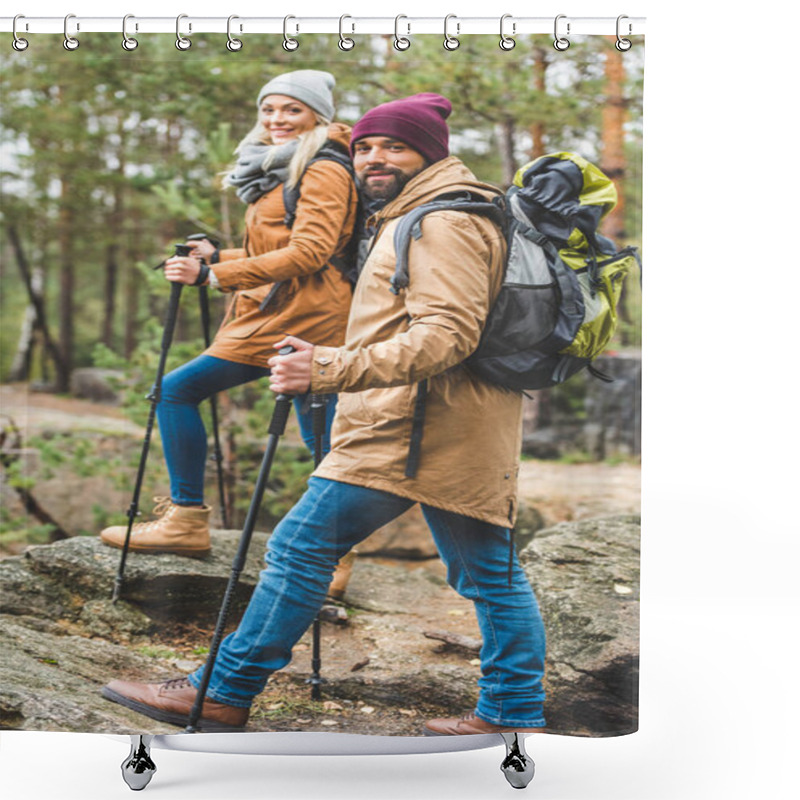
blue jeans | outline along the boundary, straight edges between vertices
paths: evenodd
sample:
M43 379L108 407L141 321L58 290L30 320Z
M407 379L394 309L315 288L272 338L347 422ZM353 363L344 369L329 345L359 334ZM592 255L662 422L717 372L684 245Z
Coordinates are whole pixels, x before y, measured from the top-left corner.
M204 496L204 479L207 454L207 434L198 409L199 403L216 393L269 375L269 369L225 360L206 355L201 355L164 376L162 384L161 399L157 406L157 419L170 480L171 500L178 505L202 505ZM314 441L310 410L306 409L308 395L295 397L294 403L303 440L313 455ZM330 450L330 429L336 406L336 395L326 395L326 424L323 439L323 454ZM265 438L268 423L265 419Z
M238 629L222 641L208 690L209 698L230 705L247 708L264 688L269 675L289 663L293 646L310 626L324 600L337 561L371 533L409 509L413 501L381 491L312 476L306 493L275 529L269 540L265 566ZM523 571L514 557L511 586L509 582L509 530L425 505L421 507L447 571L447 581L461 596L473 600L482 636L480 692L476 713L483 720L502 726L543 727L545 633L537 602ZM188 676L192 684L199 689L203 668Z

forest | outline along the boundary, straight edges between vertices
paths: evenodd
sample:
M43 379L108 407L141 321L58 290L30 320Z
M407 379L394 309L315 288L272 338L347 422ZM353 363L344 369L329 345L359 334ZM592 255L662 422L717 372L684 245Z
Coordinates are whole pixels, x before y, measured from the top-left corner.
M409 50L398 53L388 36L360 36L353 51L341 52L334 36L307 37L297 52L284 52L278 36L249 41L241 52L228 52L220 35L195 35L191 49L179 53L171 35L151 35L133 52L124 51L116 34L92 34L75 54L34 36L28 51L2 53L0 272L0 381L66 395L76 368L110 367L127 373L125 408L140 425L147 409L141 399L153 375L169 285L155 268L186 235L201 232L219 240L223 247L239 246L245 209L233 193L222 190L219 175L231 164L235 146L254 123L258 89L277 72L306 68L326 69L336 75L337 120L351 124L373 105L417 92L436 91L452 100L451 148L480 178L507 188L519 166L546 152L572 150L598 164L619 186L620 203L604 223L603 232L621 244L640 245L643 47L620 54L612 37L575 37L567 52L555 52L550 36L519 36L512 52L499 50L495 36L464 36L457 51L445 51L438 36L417 36ZM195 303L185 297L171 357L175 363L202 350L200 315ZM639 346L641 295L638 280L629 280L615 347ZM225 297L212 298L214 321L223 317ZM230 430L226 458L235 447ZM11 460L3 463L15 481Z

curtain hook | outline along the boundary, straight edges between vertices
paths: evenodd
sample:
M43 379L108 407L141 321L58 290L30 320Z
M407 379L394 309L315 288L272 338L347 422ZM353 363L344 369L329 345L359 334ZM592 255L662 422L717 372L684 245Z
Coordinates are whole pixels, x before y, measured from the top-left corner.
M122 25L122 34L123 38L121 44L122 48L127 51L134 51L138 46L138 39L129 36L127 32L127 23L129 19L135 19L134 15L130 14L126 14L123 18ZM138 24L136 28L138 31Z
M79 45L79 42L77 38L70 36L68 29L69 20L75 18L76 14L66 14L64 21L64 36L63 47L69 51L73 51L77 49ZM78 25L75 30L79 29Z
M338 46L343 51L347 51L352 50L355 45L354 39L344 36L343 31L343 25L345 20L352 20L353 18L349 15L345 14L340 17L339 22L339 39ZM352 31L354 34L356 24L352 23Z
M402 19L408 19L407 15L399 15L395 17L394 36L394 40L393 44L395 49L399 51L406 51L411 45L410 39L406 37L410 34L410 23L406 23L407 27L407 36L399 36L399 21Z
M293 38L288 35L288 24L289 20L294 20L297 18L291 15L284 17L283 30L284 41L283 42L283 47L287 52L292 52L298 49L299 45L299 41L295 38ZM299 26L296 30L299 31Z
M515 39L505 34L504 29L505 21L508 19L513 19L511 14L503 14L500 20L500 38L499 47L505 51L509 51L513 49L516 43ZM516 23L512 21L512 35L516 35Z
M243 45L242 40L232 36L231 28L231 24L234 19L239 19L239 17L235 15L228 16L227 25L227 39L226 46L229 51L233 52L237 52L242 49ZM241 32L241 25L240 30Z
M568 17L563 14L555 16L554 29L554 40L553 45L556 50L562 52L568 49L570 45L569 40L565 37L560 37L558 31L559 21ZM570 23L567 21L566 30L568 36L570 33Z
M624 19L630 19L625 15L621 15L617 17L616 26L616 39L615 46L618 51L625 52L633 47L630 39L622 38L620 34L621 22ZM628 22L628 35L631 35L632 31L632 26L630 22Z
M451 19L457 19L456 14L449 14L445 17L444 24L444 40L443 45L446 50L451 51L455 50L460 46L460 42L458 38L454 36L450 36L448 30L448 24ZM460 33L460 23L456 22L456 34Z
M19 14L14 16L12 26L12 31L13 37L12 46L16 51L21 52L25 50L29 46L29 42L25 39L18 36L17 31L17 21L20 19L25 19L24 15Z
M188 18L188 14L179 14L176 19L176 40L175 45L178 50L185 51L189 49L192 43L190 39L182 35L180 29L181 20ZM189 26L189 30L191 33L191 23Z

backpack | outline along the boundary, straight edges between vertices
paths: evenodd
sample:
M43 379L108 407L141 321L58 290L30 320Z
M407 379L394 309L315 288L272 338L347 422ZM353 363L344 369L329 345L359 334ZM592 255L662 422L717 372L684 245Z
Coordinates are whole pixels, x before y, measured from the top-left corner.
M624 279L635 263L641 264L636 248L630 246L618 251L613 242L596 231L599 223L617 204L617 191L612 181L597 167L574 153L560 152L542 156L520 168L507 194L492 201L467 193L443 195L408 212L396 227L393 240L397 257L391 290L397 293L409 285L408 255L411 242L423 236L422 221L426 214L443 209L485 215L500 225L508 244L502 289L490 311L478 347L464 362L467 368L482 379L513 391L537 390L561 383L583 368L605 380L611 380L590 365L605 348L617 327L617 308ZM419 383L406 476L413 477L418 466L427 381Z
M485 380L515 391L536 390L560 383L591 363L605 349L618 324L617 308L625 276L640 259L634 246L618 250L612 241L596 232L599 223L617 204L617 189L600 169L576 154L563 152L542 156L520 168L508 193L494 202L466 194L444 195L409 212L396 227L394 237L397 260L391 289L396 292L408 286L408 252L411 241L422 237L422 218L436 210L454 210L485 215L501 226L508 244L503 285L488 317L478 348L466 361L466 367Z

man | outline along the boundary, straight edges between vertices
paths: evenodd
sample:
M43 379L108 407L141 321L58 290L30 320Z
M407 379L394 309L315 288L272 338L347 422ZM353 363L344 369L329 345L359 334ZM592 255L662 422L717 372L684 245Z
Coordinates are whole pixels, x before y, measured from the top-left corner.
M535 597L515 558L510 566L510 530L516 514L516 484L521 438L521 397L476 379L462 363L478 344L485 319L502 283L505 240L496 225L482 216L441 210L424 217L424 235L409 247L409 288L394 294L390 284L395 268L393 231L403 215L423 203L456 191L492 198L499 190L477 181L461 161L448 155L450 101L436 94L420 94L373 108L354 126L351 144L358 184L368 208L381 207L369 222L375 233L355 291L344 347L317 347L291 336L275 346L293 345L297 352L270 360L272 390L285 393L336 392L341 396L332 432L332 449L310 479L307 492L276 528L269 542L266 566L238 630L223 640L199 723L206 731L243 727L253 698L262 691L270 674L288 664L293 646L315 618L337 559L373 532L419 501L455 590L474 601L482 636L480 692L476 710L463 717L427 721L427 734L451 735L540 730L543 726L544 630ZM151 686L114 681L103 690L108 698L161 720L185 725L203 672L199 670L187 678ZM425 420L419 447L411 446L418 393L424 392Z

